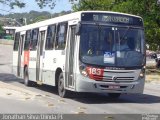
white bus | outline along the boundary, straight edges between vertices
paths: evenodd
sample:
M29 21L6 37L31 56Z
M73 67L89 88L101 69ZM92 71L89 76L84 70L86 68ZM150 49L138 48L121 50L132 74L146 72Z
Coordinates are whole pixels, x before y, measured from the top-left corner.
M59 95L62 97L66 97L72 92L83 92L106 93L111 97L118 98L123 93L143 93L145 78L145 45L143 21L141 17L133 15L115 12L103 11L80 11L82 12L77 12L51 19L21 27L16 30L15 41L13 51L13 73L19 77L24 78L24 82L27 86L31 84L31 82L35 82L39 84L45 84L53 86L57 86Z

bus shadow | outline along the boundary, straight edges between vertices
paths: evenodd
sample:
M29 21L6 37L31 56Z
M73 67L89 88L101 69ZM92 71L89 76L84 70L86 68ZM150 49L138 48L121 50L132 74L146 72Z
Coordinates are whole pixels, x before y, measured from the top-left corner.
M160 103L160 96L155 95L143 94L123 94L117 99L113 99L107 96L107 93L105 94L87 93L77 93L73 92L69 95L71 96L67 99L71 99L78 102L86 104L99 104L116 103L130 103L145 104L149 104ZM15 75L11 74L4 73L0 73L0 81L7 83L13 82L17 82L23 84L23 80L16 77ZM42 91L50 93L58 96L57 89L58 88L46 85L40 85L42 86L37 85L34 85L33 87L36 89L42 90Z
M41 90L45 92L54 93L52 94L57 94L57 89L55 87L46 85L37 85L37 84L33 82L33 83L29 88L27 85L27 88L24 84L24 80L15 76L15 75L7 73L0 73L0 81L6 83L10 84L11 83L19 83L25 87L25 89L28 89L33 88Z
M128 103L145 104L149 104L160 103L160 96L145 94L123 94L119 97L121 98L115 99L111 98L106 94L108 93L104 94L90 93L79 93L71 92L70 97L66 98L74 101L86 104L99 104L116 103ZM57 89L58 88L46 85L41 85L43 86L37 86L36 89L38 89L58 96Z
M144 94L126 94L128 95L124 94L123 96L123 94L119 97L121 98L116 99L110 98L107 94L103 95L105 94L89 94L89 92L86 96L85 94L83 98L82 97L78 98L74 98L74 100L82 103L89 104L97 104L112 103L130 103L145 104L149 104L160 103L160 98L159 96Z
M0 81L8 83L11 82L21 82L23 81L15 76L15 75L7 73L0 73Z
M10 62L8 63L0 63L0 66L7 65L12 65L12 63Z

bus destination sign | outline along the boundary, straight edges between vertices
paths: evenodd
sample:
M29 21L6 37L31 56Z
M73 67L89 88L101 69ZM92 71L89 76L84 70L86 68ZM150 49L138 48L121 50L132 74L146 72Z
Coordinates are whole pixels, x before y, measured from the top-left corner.
M123 24L130 25L143 26L143 23L141 18L131 16L119 14L103 13L83 13L82 16L82 21L87 21L102 22L116 24Z
M118 23L116 22L125 23L129 23L130 19L128 17L118 16L105 15L101 16L101 18L100 20L98 15L93 15L93 20L95 21L99 21L110 22L114 22Z

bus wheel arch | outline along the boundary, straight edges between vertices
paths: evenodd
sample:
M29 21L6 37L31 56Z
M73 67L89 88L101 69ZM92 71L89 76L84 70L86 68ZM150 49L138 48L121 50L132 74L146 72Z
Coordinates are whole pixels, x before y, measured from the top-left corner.
M69 97L70 95L70 91L66 90L64 86L65 86L64 83L64 78L63 73L61 68L58 68L56 71L56 76L55 74L56 78L55 81L56 79L55 83L56 81L56 85L58 92L59 96L63 98Z

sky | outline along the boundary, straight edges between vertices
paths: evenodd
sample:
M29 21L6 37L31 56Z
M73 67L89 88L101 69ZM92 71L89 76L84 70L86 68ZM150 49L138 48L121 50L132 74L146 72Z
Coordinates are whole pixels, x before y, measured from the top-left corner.
M52 13L59 12L63 11L64 9L64 11L71 10L71 3L69 3L69 0L56 0L56 7L55 5L54 9L51 10L49 7L46 7L42 9L40 9L35 1L36 0L22 0L25 4L26 2L26 7L24 8L20 8L16 7L13 9L9 9L11 8L6 5L2 4L0 4L0 9L3 9L1 10L0 10L0 14L9 14L9 12L4 12L7 11L11 11L13 13L18 13L16 12L20 13L24 12L28 12L32 10L39 11L47 11ZM3 10L4 10L6 11L1 11Z

